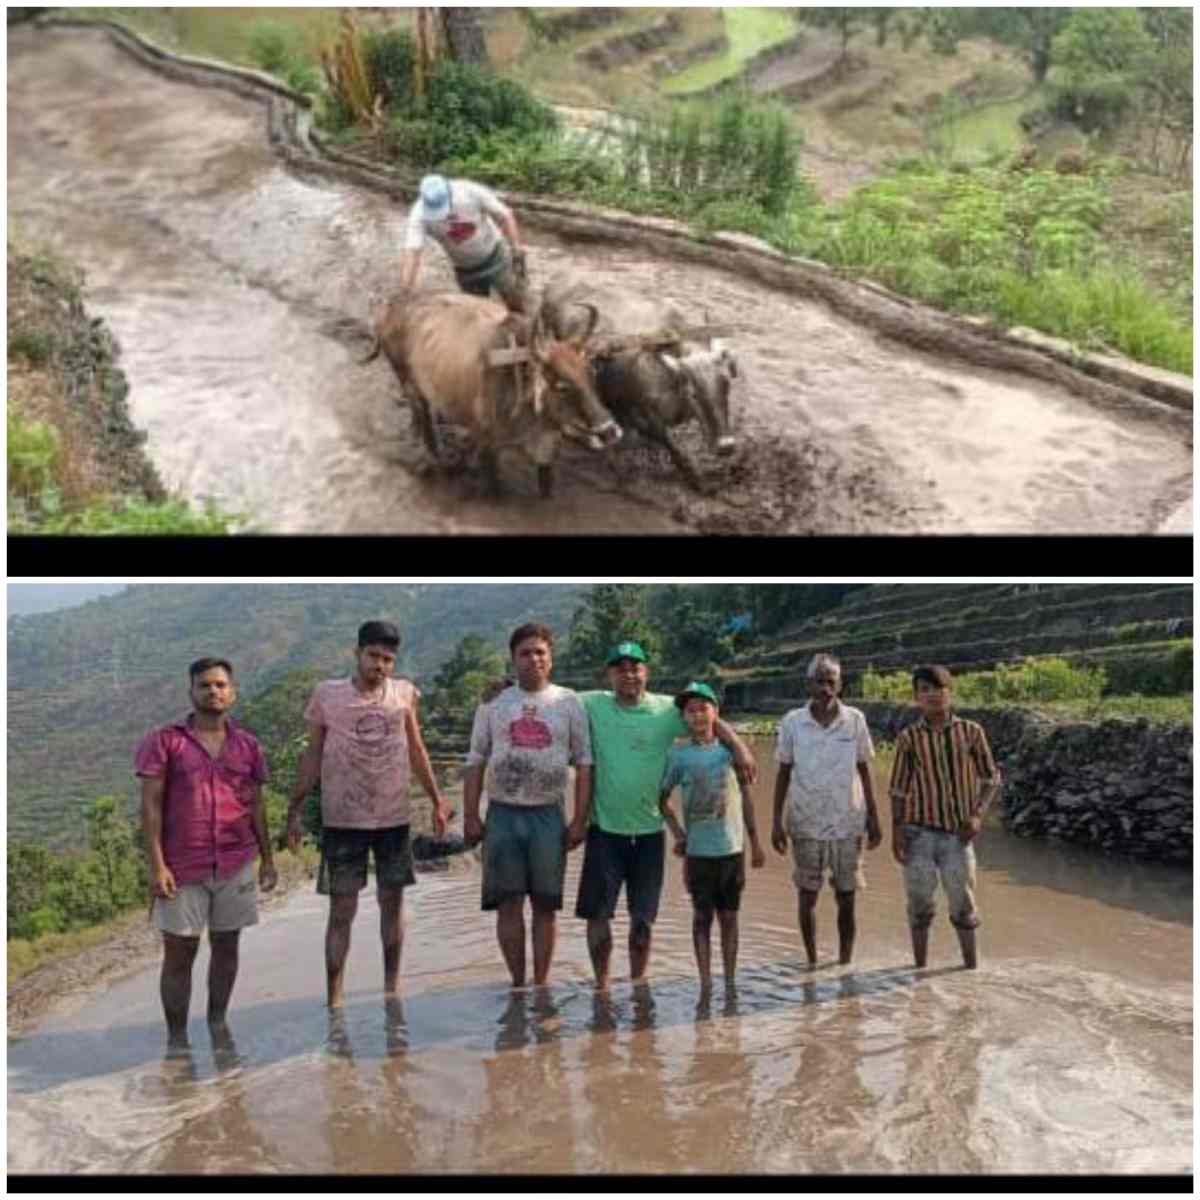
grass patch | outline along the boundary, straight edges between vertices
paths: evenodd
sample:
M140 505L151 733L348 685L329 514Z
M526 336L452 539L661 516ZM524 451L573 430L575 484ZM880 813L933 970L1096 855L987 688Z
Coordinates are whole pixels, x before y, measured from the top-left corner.
M736 76L747 62L762 50L795 36L798 31L797 23L782 9L735 7L720 10L724 20L724 29L729 42L729 49L724 55L703 60L693 64L669 79L662 85L663 92L670 95L682 95L703 90Z

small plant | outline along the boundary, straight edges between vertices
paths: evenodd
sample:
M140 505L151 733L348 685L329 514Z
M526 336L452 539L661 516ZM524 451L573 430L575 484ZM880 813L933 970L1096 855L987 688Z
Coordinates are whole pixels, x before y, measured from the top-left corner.
M255 24L250 31L248 37L248 49L251 59L259 68L273 74L282 76L293 61L293 37L286 27L271 21L263 21Z
M23 358L34 367L44 366L52 356L55 346L54 338L48 331L10 329L8 336L7 353L9 358Z

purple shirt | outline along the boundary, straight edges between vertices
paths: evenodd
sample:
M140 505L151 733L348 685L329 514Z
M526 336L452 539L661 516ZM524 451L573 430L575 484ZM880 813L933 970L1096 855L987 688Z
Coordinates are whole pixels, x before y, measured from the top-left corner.
M254 830L253 815L258 788L269 775L257 738L228 718L226 740L219 755L214 759L194 735L191 715L147 733L135 755L135 773L140 777L165 778L161 840L165 860L180 885L213 878L228 878L256 857L259 849Z

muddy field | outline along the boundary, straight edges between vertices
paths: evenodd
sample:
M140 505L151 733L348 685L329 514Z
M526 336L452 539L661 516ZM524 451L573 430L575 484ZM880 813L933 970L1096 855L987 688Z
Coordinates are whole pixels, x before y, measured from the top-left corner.
M516 458L502 466L509 493L497 503L483 494L465 453L458 469L432 470L386 365L361 366L364 323L374 303L395 289L404 209L372 190L287 169L270 148L264 104L219 89L163 77L95 31L22 29L9 32L9 219L25 236L54 243L88 271L87 305L107 321L121 345L134 421L148 431L148 452L167 485L247 515L258 530L285 533L655 533L1147 533L1190 512L1192 448L1176 417L1122 416L1052 383L892 341L820 303L742 275L638 246L560 236L527 219L533 286L568 266L602 282L680 301L698 316L735 324L743 373L733 397L738 451L722 462L704 452L698 429L681 439L702 464L709 495L688 491L663 453L629 439L610 453L569 450L561 461L559 492L552 504L538 500L532 468ZM425 255L423 286L449 287L450 273L436 247Z

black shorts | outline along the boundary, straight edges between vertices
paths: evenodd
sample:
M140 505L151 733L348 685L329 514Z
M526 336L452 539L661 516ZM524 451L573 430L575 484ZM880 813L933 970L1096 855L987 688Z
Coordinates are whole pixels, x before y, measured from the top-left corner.
M593 825L588 830L575 915L584 919L611 919L615 914L619 890L624 882L628 909L631 919L652 923L656 919L664 876L665 836L662 832L633 836L606 832Z
M737 912L740 907L740 897L745 885L745 857L743 853L720 857L687 857L685 861L685 882L695 908L702 911L714 910Z
M378 889L399 889L415 884L411 853L410 826L406 824L382 829L353 829L324 826L321 835L322 856L318 875L317 892L323 895L345 895L361 891L367 884L368 850L373 855Z

